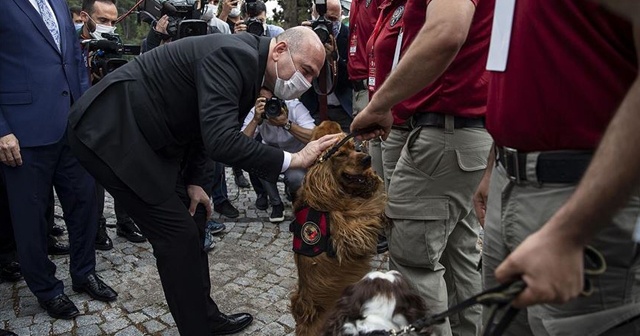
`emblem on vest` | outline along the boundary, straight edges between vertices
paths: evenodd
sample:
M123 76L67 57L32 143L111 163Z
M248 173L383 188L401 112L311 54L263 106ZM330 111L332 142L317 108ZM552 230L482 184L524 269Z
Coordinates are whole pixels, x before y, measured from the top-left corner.
M395 10L390 21L390 27L391 27L395 26L397 22L401 19L402 16L404 11L404 5L401 5Z
M313 245L317 244L320 240L322 236L319 228L317 224L310 221L306 221L303 225L301 229L301 237L304 242L309 245Z

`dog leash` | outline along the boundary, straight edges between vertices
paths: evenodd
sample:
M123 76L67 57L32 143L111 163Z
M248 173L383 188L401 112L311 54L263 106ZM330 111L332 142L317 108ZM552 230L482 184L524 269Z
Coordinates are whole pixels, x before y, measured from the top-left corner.
M354 137L362 134L371 132L381 128L378 126L374 126L363 129L356 130L350 133L344 138L339 142L333 146L323 155L319 158L317 162L320 163L327 161L330 157L336 153L339 149L342 146Z
M442 313L437 314L418 320L413 323L398 330L378 331L367 333L361 333L360 336L385 336L408 335L413 332L419 332L424 329L444 322L449 317L477 304L480 304L489 308L491 313L482 336L498 336L502 335L518 313L519 309L512 307L511 303L526 287L526 283L521 280L516 280L495 287L487 290L468 299ZM581 292L581 296L590 296L593 292L593 287L591 281L587 276L599 275L604 273L606 269L606 263L602 254L597 250L590 246L586 246L584 250L584 270L585 278L583 290ZM496 318L499 312L506 309L503 316L496 322Z

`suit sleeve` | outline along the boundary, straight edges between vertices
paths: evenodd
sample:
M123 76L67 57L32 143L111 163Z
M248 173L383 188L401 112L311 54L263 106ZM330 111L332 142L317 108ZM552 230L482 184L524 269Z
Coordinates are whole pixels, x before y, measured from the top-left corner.
M225 47L215 51L210 55L204 58L196 68L196 84L200 114L200 126L205 148L209 157L215 161L239 167L264 179L275 182L281 170L284 158L284 154L282 150L263 145L246 136L240 132L240 118L239 103L241 99L255 99L255 85L256 79L264 75L257 73L258 65L257 51L244 49L240 47Z
M12 133L12 131L7 121L6 120L4 115L4 111L0 105L0 137L2 137Z
M214 171L213 161L208 158L205 149L203 142L201 141L196 141L189 147L184 161L183 172L183 177L186 185L196 185L202 187L205 191L209 192L212 186Z

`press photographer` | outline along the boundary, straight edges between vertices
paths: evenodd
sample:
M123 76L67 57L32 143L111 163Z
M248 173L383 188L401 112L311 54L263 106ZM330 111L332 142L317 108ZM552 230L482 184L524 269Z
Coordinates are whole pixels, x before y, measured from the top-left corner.
M246 135L254 138L261 137L262 143L294 153L299 151L309 142L313 130L315 126L314 121L309 112L297 99L284 101L272 95L270 91L262 89L254 107L243 121L242 132ZM284 220L284 206L275 183L258 178L261 188L253 184L257 194L256 207L265 211L270 203L272 208L269 218L270 222L277 223ZM284 183L290 194L294 197L303 182L306 169L290 169L284 172Z
M242 11L242 16L244 19L237 22L234 27L234 32L237 33L245 31L258 36L275 37L284 31L281 27L274 25L266 24L266 6L264 2L259 0L249 0L244 3Z
M347 65L349 46L348 40L349 28L340 21L342 12L342 8L339 0L322 0L317 0L312 7L312 21L305 21L301 25L312 28L321 40L329 38L324 44L328 60L333 60L336 64L335 69L329 69L336 72L335 77L330 73L323 77L319 77L313 88L308 91L299 99L311 113L317 123L325 118L339 123L344 132L348 132L352 119L352 87L348 78ZM324 91L316 87L321 85L322 78L326 79ZM317 91L324 93L329 92L332 87L333 91L328 95L320 95ZM322 113L322 109L326 109L326 114ZM325 65L325 71L329 70Z
M184 37L204 35L209 32L209 26L207 21L200 19L205 8L201 4L201 0L146 0L140 4L139 21L146 22L150 24L152 28L149 33L143 46L143 51L147 51L152 49L163 43L173 40L177 40Z

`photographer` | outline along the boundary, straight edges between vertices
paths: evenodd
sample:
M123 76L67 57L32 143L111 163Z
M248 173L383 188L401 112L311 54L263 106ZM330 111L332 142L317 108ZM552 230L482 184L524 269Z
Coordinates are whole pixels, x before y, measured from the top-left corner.
M264 2L259 0L254 0L245 2L242 13L245 19L237 22L234 27L234 33L237 33L246 31L255 35L261 36L274 37L282 33L284 29L276 25L266 24L266 6Z
M293 153L300 151L309 142L313 130L315 126L314 121L309 112L297 99L283 101L273 97L270 91L262 89L254 107L246 117L242 127L242 132L249 137L255 137L260 133L263 143ZM260 179L261 184L267 194L259 194L258 197L269 198L272 207L272 211L269 217L270 222L275 223L284 221L284 207L277 188L276 183ZM285 170L285 184L289 189L292 195L296 194L303 181L306 170L301 168Z
M84 23L79 32L80 41L91 39L92 40L104 40L102 33L113 34L115 30L115 26L118 15L116 4L116 0L83 0L82 9L80 16ZM117 235L125 238L131 242L138 243L145 242L146 238L142 234L136 224L131 220L118 201L114 199L114 207L116 215L116 231ZM95 243L96 249L101 250L112 250L113 244L106 231L106 219L103 214L104 210L104 202L105 192L103 187L96 183L96 193L98 208L99 225ZM101 50L93 51L85 45L81 43L81 48L86 65L91 78L91 83L95 84L106 75L101 68L97 69L93 69L95 53Z
M220 20L217 16L220 0L209 0L209 3L205 5L205 8L201 17L202 20L207 21L210 29L216 28L220 33L227 34L231 34L229 26L225 21Z
M317 13L315 2L312 8L312 22L306 21L301 24L312 28L314 20L325 19L330 22L331 28L329 32L331 42L325 43L325 47L327 54L327 60L335 60L337 64L337 73L335 87L333 92L327 96L327 118L340 124L344 132L348 132L352 119L352 87L348 77L347 67L347 63L349 47L348 39L349 35L349 28L340 21L342 10L341 5L339 0L327 0L326 5L326 13ZM310 89L299 99L311 113L318 124L321 121L319 96L314 89ZM328 84L327 89L331 88ZM319 81L324 79L318 78ZM337 46L337 54L335 49Z

